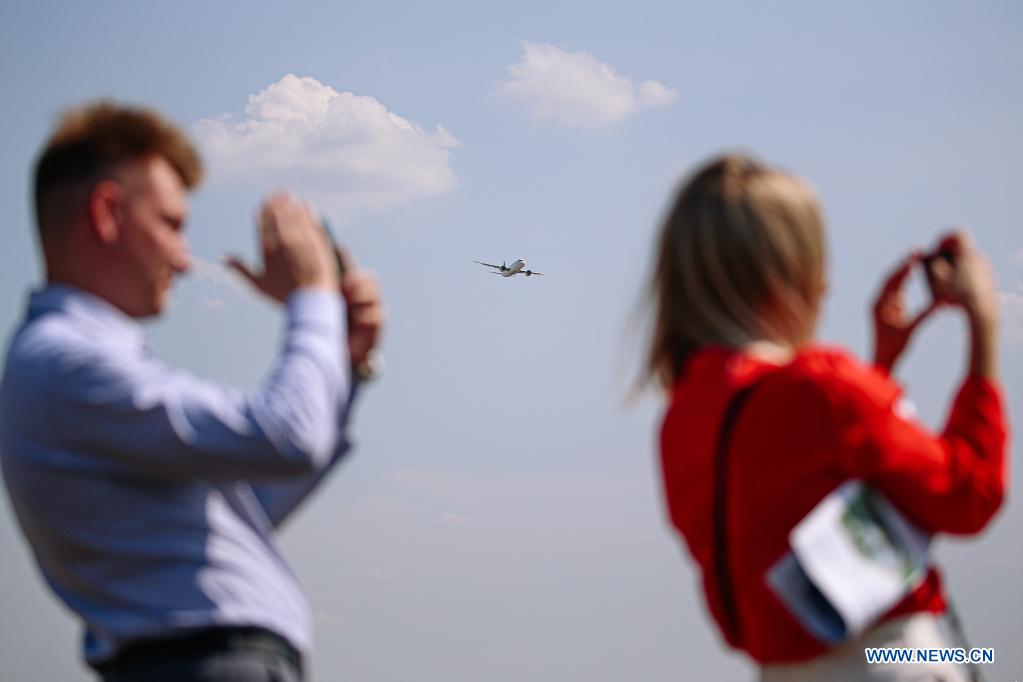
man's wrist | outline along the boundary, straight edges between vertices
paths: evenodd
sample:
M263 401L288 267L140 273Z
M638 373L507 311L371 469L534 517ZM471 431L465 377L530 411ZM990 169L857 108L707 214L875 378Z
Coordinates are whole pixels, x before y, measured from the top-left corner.
M378 351L372 350L366 358L358 362L353 361L351 367L353 380L364 382L376 379L381 374L383 363L382 356Z
M342 301L338 292L311 288L303 288L292 291L284 302L289 326L299 326L311 324L327 329L331 334L343 336L345 322L342 313Z

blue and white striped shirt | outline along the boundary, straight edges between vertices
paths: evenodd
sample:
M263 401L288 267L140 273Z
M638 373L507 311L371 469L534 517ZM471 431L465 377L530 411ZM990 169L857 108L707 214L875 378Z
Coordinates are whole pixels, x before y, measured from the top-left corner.
M11 341L0 393L0 458L12 505L43 575L58 597L85 621L85 660L98 664L135 639L168 636L182 630L213 625L257 625L278 633L303 652L311 647L311 620L308 606L274 541L274 528L307 496L348 447L343 432L351 399L341 300L337 294L306 289L288 298L285 340L273 371L259 389L247 394L207 382L158 362L145 351L141 326L105 301L69 286L50 286L31 295L26 319Z

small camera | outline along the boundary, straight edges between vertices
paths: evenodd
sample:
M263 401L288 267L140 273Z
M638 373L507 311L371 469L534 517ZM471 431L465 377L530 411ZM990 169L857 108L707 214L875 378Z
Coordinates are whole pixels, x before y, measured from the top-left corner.
M923 267L932 300L937 301L945 300L945 297L940 296L937 289L938 284L933 273L932 266L939 261L943 261L951 266L955 266L956 254L951 245L943 244L938 249L923 258L921 262Z

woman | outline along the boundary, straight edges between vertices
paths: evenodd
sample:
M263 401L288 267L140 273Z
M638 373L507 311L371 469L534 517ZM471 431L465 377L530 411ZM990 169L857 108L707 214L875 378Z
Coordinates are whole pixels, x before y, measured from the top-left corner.
M813 337L827 280L822 212L811 188L801 179L734 154L705 165L681 190L661 233L652 284L655 322L647 369L671 393L661 435L663 474L670 517L701 570L705 599L727 642L761 664L762 680L969 680L967 668L948 665L867 665L863 648L887 646L940 647L961 645L948 633L945 595L936 570L860 638L833 648L806 631L765 581L767 570L789 551L789 533L821 500L845 481L857 479L876 489L925 532L979 533L1000 506L1004 491L1006 430L996 372L996 292L988 265L965 234L950 235L941 243L945 259L909 255L886 280L875 306L875 356L873 366L862 364L845 351L815 345ZM888 377L917 326L939 303L959 307L969 320L971 343L969 371L957 394L944 432L934 435L908 415L899 387ZM913 268L926 261L936 301L913 320L905 318L902 285ZM738 391L753 386L731 429L726 473L715 467L723 415Z

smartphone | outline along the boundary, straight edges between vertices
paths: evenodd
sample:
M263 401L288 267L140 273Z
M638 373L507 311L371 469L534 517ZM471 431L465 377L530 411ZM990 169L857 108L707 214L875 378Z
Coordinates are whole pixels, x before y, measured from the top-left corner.
M334 235L326 218L321 218L321 223L334 252L338 269L339 276L343 277L345 274L345 266L338 252L338 243L334 236Z

